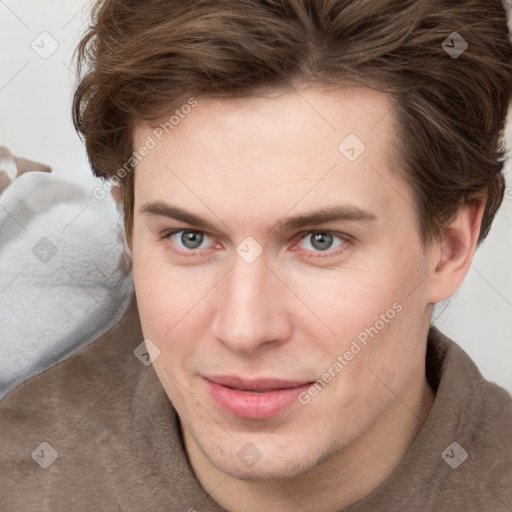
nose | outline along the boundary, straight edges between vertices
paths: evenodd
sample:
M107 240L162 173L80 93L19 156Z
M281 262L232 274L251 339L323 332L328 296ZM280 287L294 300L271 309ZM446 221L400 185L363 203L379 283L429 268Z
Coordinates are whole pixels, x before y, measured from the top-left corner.
M235 352L249 354L255 352L263 346L268 347L284 343L291 337L292 327L287 305L290 293L269 267L265 258L261 256L254 262L248 263L235 254L233 267L220 284L219 295L219 302L212 325L213 336L220 342Z

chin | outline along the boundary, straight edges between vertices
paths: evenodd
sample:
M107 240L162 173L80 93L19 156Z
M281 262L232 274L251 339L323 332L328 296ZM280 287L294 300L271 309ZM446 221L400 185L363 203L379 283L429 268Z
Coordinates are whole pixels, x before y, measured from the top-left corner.
M260 442L261 452L261 458L255 462L249 461L245 465L243 454L255 453L250 449L245 448L246 442L241 443L242 447L232 451L234 442L219 453L218 448L213 451L206 450L200 445L203 452L213 465L223 472L237 479L248 481L284 480L294 478L307 473L336 454L336 449L333 445L330 449L316 448L309 445L307 450L300 447L298 443L287 442L291 444L285 448L287 453L282 453L278 447L268 443ZM235 445L240 446L239 441Z
M247 481L258 481L281 480L291 479L306 473L313 468L308 465L304 464L304 461L297 462L289 461L281 463L272 463L267 460L262 459L251 468L244 468L237 464L228 463L227 461L212 461L218 469L237 479Z

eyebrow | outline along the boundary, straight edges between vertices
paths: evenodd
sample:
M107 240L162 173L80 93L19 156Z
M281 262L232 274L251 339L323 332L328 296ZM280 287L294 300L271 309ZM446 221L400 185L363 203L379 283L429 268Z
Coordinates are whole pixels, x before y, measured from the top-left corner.
M151 201L143 204L139 210L142 215L157 217L171 218L177 220L193 225L199 226L211 230L218 230L217 226L204 217L198 215L176 206L157 201Z
M294 216L279 219L271 230L279 232L283 232L302 228L307 226L318 225L337 221L350 222L361 222L366 223L378 220L377 215L365 209L352 205L341 205L337 206L327 207L318 210Z
M268 231L278 232L285 232L311 226L338 221L351 222L361 222L366 223L374 221L378 219L377 215L365 209L352 205L341 205L337 206L328 207L298 215L280 218ZM142 215L158 217L170 218L213 231L218 230L218 226L213 223L206 218L188 211L182 208L159 201L150 201L143 204L139 210Z

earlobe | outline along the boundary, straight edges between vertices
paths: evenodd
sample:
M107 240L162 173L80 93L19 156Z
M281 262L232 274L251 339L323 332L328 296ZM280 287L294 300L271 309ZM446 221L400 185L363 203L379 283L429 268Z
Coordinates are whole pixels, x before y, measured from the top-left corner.
M459 208L455 217L443 232L435 250L432 251L432 272L429 278L428 291L428 304L435 304L449 298L460 287L470 268L480 233L481 223L485 205L485 199L475 197L467 200Z

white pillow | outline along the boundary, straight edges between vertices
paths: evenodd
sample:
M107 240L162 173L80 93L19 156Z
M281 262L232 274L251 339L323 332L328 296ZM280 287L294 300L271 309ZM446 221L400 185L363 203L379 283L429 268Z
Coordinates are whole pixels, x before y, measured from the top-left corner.
M123 247L122 225L115 203L109 193L101 201L83 186L68 182L54 175L41 172L30 172L15 179L0 196L0 352L0 398L22 381L47 369L97 338L114 326L125 312L133 296L133 284Z

